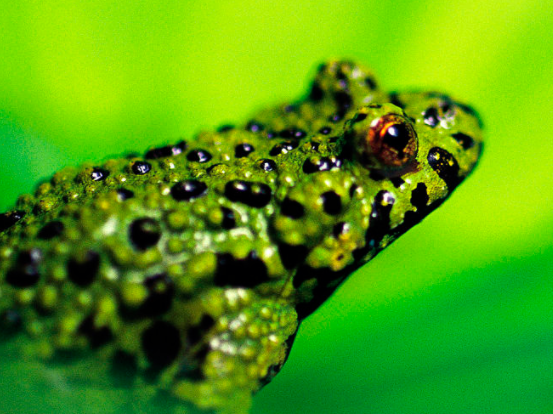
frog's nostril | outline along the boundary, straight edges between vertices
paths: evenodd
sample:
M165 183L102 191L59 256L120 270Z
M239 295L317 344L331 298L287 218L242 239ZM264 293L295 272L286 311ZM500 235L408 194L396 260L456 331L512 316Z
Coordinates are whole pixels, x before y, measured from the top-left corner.
M0 214L0 233L7 230L13 226L18 222L24 217L26 213L22 211L15 211L11 212Z

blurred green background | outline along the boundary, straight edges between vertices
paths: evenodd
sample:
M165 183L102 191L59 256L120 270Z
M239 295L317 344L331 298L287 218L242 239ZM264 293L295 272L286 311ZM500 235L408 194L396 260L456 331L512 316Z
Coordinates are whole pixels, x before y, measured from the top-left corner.
M456 192L450 201L349 279L330 301L304 323L284 371L256 397L253 413L375 413L384 414L499 413L553 413L553 102L553 4L545 0L417 1L349 0L339 1L151 1L3 1L0 25L0 210L8 209L19 193L32 191L34 184L63 166L165 143L226 122L243 121L257 108L302 96L317 64L330 57L350 57L373 67L385 89L423 88L443 90L477 106L486 124L486 147L479 168Z

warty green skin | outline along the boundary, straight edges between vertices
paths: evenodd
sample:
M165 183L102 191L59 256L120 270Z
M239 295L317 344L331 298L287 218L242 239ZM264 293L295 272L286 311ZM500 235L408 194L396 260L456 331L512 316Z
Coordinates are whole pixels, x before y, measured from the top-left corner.
M318 307L346 277L438 206L471 171L480 155L482 138L478 117L471 108L439 93L390 93L380 90L370 70L350 61L330 61L320 67L306 99L257 113L246 125L202 133L188 142L148 152L145 157L133 156L62 170L38 187L34 195L21 196L13 210L0 217L0 290L1 340L12 357L57 370L67 385L85 380L88 388L129 389L136 400L172 400L175 412L247 413L253 393L272 379L284 364L301 320ZM417 133L418 151L401 167L373 166L362 156L362 140L380 118L395 113Z

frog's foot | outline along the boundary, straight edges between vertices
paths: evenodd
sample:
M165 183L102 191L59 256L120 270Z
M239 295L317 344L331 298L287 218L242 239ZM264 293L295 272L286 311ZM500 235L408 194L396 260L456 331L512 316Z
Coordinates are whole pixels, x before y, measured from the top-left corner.
M296 312L290 305L271 298L261 298L250 290L235 288L212 291L201 298L203 308L206 312L202 317L198 329L198 337L189 339L198 341L192 345L191 355L173 366L167 374L172 376L171 393L180 399L190 402L198 408L227 414L246 413L250 407L252 394L271 380L285 362L298 325Z

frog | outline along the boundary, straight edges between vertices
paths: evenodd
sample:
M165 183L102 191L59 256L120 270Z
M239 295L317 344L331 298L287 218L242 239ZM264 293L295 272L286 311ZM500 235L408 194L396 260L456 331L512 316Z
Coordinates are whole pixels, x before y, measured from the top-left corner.
M301 99L259 111L242 124L224 126L169 145L150 147L147 151L62 169L38 185L34 193L20 196L12 209L0 216L0 343L13 359L32 362L36 372L53 368L64 385L80 384L99 389L124 389L134 402L162 400L178 413L248 413L253 395L274 378L286 362L301 322L322 305L346 278L443 203L475 166L482 150L482 123L475 109L443 93L432 91L389 92L381 88L370 68L348 59L332 59L319 66L306 94Z

